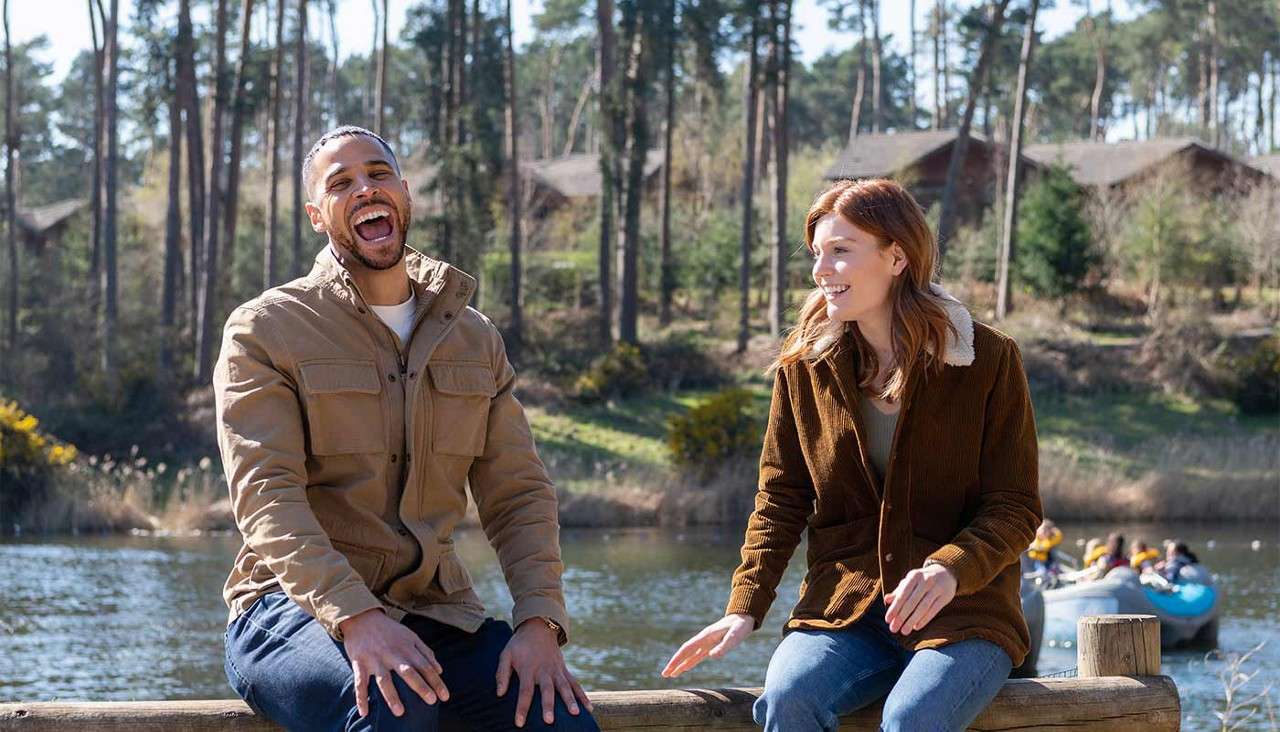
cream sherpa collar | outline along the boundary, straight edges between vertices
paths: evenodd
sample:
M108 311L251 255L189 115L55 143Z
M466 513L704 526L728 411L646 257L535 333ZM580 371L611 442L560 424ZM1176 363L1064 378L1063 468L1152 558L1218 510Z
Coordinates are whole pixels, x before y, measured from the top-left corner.
M943 363L954 366L970 366L975 359L974 342L974 323L971 315L964 305L936 283L931 283L930 288L931 293L940 298L942 307L948 316L953 330L948 330ZM816 340L811 353L812 357L818 357L829 350L836 340L848 329L846 328Z

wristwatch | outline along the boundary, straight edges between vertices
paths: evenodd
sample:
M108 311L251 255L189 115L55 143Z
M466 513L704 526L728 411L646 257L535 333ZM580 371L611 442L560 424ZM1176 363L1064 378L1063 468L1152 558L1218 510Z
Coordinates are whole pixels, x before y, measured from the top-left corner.
M540 618L551 631L556 634L557 638L559 638L563 632L563 628L560 624L548 617L542 616Z

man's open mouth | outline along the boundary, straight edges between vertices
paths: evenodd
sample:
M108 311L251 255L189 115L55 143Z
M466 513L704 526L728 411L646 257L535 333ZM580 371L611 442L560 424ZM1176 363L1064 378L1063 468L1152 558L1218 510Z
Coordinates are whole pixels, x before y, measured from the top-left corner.
M355 233L362 239L369 242L375 242L390 236L394 229L391 216L388 210L379 207L367 210L357 215L353 221Z

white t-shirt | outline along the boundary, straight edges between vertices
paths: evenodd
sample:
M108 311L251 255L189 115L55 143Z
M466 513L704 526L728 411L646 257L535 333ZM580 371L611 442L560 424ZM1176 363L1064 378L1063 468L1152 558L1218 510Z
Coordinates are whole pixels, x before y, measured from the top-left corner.
M374 305L370 306L376 315L394 331L399 337L401 344L407 344L412 326L416 307L416 297L411 288L409 299L397 305L385 306Z

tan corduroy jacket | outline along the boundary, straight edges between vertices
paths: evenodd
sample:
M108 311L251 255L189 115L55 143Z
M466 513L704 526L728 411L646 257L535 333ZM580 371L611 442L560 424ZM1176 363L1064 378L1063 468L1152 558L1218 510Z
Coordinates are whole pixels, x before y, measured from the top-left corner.
M758 491L726 613L749 613L759 625L776 596L776 587L806 527L808 534L808 571L786 628L832 629L859 621L877 596L894 589L906 573L932 559L946 566L957 578L957 596L925 627L901 639L905 647L916 650L973 638L989 640L1004 649L1016 666L1027 655L1030 640L1019 602L1019 556L1030 543L1041 518L1034 415L1019 351L1012 338L972 320L959 302L947 300L947 311L960 336L950 339L941 372L924 377L922 369L910 375L883 485L872 471L858 414L854 347L847 333L825 356L784 367L777 373L761 461Z
M562 592L556 494L536 451L524 411L512 392L515 376L495 325L468 305L475 280L455 268L410 251L406 266L417 301L414 329L407 349L366 304L349 273L325 246L309 275L268 291L236 309L228 319L214 376L219 445L243 545L223 591L233 619L264 593L281 589L340 640L339 622L379 606L396 620L412 612L473 632L486 615L453 545L452 532L466 511L468 483L483 526L498 555L514 601L513 624L543 616L569 628Z

